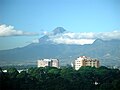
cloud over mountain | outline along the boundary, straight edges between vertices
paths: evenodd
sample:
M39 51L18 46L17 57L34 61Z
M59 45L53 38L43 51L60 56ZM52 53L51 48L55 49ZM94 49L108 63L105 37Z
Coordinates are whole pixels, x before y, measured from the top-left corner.
M35 39L31 42L34 43L39 43L39 39Z
M14 36L28 36L39 35L37 33L31 32L25 32L20 30L16 30L13 28L15 27L10 25L8 26L4 24L5 25L0 25L0 37Z
M120 31L113 31L111 32L106 32L96 33L95 38L99 38L103 40L108 40L115 39L119 39L120 41Z
M76 33L70 32L66 32L55 34L50 34L48 35L49 39L49 41L51 41L58 44L81 44L79 45L88 44L92 44L95 40L99 38L100 39L105 40L120 39L120 31L114 31L110 32L97 32L99 33L90 32Z

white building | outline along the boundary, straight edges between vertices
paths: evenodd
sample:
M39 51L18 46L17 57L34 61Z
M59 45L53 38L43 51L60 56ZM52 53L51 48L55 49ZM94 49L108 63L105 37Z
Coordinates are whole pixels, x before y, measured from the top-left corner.
M99 61L97 59L93 59L89 57L84 56L80 56L82 57L78 57L75 61L74 64L75 70L77 70L82 66L89 66L98 68L99 66Z
M57 59L40 59L42 60L38 60L38 67L45 67L46 66L55 67L59 68L59 60Z

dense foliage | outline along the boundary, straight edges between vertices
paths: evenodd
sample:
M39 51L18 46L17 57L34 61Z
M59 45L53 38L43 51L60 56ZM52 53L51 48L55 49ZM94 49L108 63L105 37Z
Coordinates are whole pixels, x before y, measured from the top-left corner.
M38 68L36 67L32 68L34 67L30 68L26 71L23 71L19 73L16 68L9 68L6 73L3 72L1 68L0 69L0 90L119 90L120 88L120 70L116 69L109 69L105 67L96 68L94 67L82 67L77 71L70 67L64 67L60 69L59 69L52 67Z

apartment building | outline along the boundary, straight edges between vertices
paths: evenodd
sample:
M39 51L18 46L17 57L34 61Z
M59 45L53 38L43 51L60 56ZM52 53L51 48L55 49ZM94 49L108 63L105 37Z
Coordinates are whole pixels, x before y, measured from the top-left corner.
M41 59L40 61L39 59L37 63L38 67L47 67L45 66L55 67L59 68L59 60L57 59Z
M82 66L89 66L98 68L99 66L99 61L97 59L89 58L91 57L82 56L80 57L79 57L75 60L74 64L75 70L77 70Z

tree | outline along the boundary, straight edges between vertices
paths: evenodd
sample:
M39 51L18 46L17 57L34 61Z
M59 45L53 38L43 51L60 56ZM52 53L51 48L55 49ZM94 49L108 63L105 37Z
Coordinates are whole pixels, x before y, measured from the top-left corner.
M23 90L34 90L38 87L36 86L37 84L36 83L38 82L35 78L29 75L26 71L23 71L17 75L17 79L18 81L16 82L19 82L17 86L18 86L18 89Z
M73 68L69 67L70 68L65 67L63 69L62 67L60 74L62 77L67 79L70 80L73 78L73 73L76 72Z
M19 73L16 68L9 68L8 70L7 68L7 73L8 73L10 78L16 78L16 77Z
M114 90L113 85L109 83L102 83L104 84L100 85L100 89L98 90Z
M114 87L114 90L119 90L120 88L120 79L116 79L118 80L114 80L112 83ZM119 78L120 78L120 77L119 76Z

